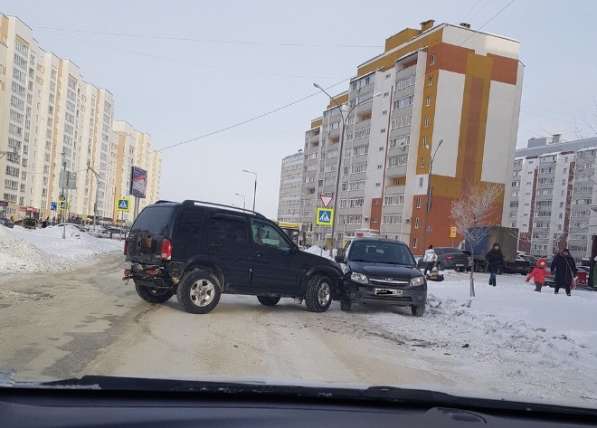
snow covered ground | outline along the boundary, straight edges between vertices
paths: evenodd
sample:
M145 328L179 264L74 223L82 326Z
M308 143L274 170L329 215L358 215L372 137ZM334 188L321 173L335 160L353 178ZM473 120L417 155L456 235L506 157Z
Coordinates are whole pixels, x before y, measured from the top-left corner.
M396 318L396 314L385 311L367 312L369 321L378 325L396 339L401 340L426 357L438 362L454 365L463 378L454 382L462 389L462 379L470 379L470 391L485 395L489 392L500 398L514 397L532 401L540 400L593 407L597 406L597 308L597 291L575 290L570 298L562 291L557 296L549 286L540 293L534 292L534 286L525 282L522 275L498 275L498 287L489 287L487 274L476 274L476 296L469 305L468 275L448 271L444 282L430 282L427 312L423 318L407 317Z
M16 226L12 230L0 225L0 274L24 272L47 272L71 269L76 264L88 260L98 255L122 250L123 245L122 241L97 238L79 230L73 226L66 225L66 239L62 239L62 227L56 226L51 226L47 228L31 230Z

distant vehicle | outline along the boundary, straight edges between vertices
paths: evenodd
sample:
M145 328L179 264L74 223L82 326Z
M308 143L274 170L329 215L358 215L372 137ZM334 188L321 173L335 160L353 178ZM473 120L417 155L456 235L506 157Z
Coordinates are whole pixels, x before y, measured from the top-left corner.
M294 243L298 245L299 244L300 230L300 224L296 223L278 222L278 226L283 230Z
M0 225L2 225L8 228L12 228L14 227L14 223L9 219L4 217L0 217Z
M464 249L472 253L474 257L474 267L476 271L487 271L487 266L485 256L495 243L499 243L504 257L504 265L502 273L516 273L527 274L532 268L534 264L528 256L517 255L517 251L518 229L495 225L491 226L481 226L468 229L470 236L475 237L464 242Z
M275 306L283 296L304 300L309 311L322 312L328 309L333 299L339 296L342 272L335 261L299 250L298 246L273 222L255 212L224 205L189 200L181 203L161 201L145 208L137 217L125 242L124 253L131 266L125 273L124 279L132 278L139 297L150 303L163 303L176 293L179 302L187 312L198 314L208 313L216 307L222 294L255 295L260 303L266 306Z
M453 269L457 271L464 271L468 269L469 263L469 256L459 249L450 247L435 247L433 251L437 254L438 258L436 263L438 270L445 269ZM417 263L417 268L422 269L425 265L422 258L420 258Z
M410 306L413 315L422 316L425 310L427 294L427 283L421 272L417 269L414 257L407 245L399 241L379 239L364 238L353 240L347 248L336 257L336 261L346 266L343 281L343 291L341 299L341 309L348 312L354 303L381 303L398 306Z
M35 229L37 226L37 220L33 218L27 217L28 218L24 218L22 224L24 228L29 229Z

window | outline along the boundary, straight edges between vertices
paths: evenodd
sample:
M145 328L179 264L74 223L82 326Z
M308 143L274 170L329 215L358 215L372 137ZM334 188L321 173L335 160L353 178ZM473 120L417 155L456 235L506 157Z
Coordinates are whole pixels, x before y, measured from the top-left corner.
M436 62L436 56L433 54L431 54L430 57L430 65L434 65Z
M364 198L353 198L355 199L350 199L350 203L349 204L350 208L362 207L364 203Z
M431 121L429 117L427 115L424 119L424 127L429 127L431 123Z
M419 229L420 221L419 222L419 217L416 217L415 220L415 229Z
M425 99L425 106L431 106L431 96L427 96Z
M426 82L427 86L432 86L433 84L433 76L428 76Z
M170 206L154 206L144 209L138 216L131 229L133 231L139 231L148 232L154 235L166 235L167 229L170 223L170 222L174 208Z
M410 75L410 76L396 80L396 89L398 90L402 90L414 85L415 83L415 75Z
M255 243L280 250L289 250L290 246L280 232L268 223L257 220L253 220L251 224L252 236Z
M348 200L346 199L342 199L338 202L340 202L340 208L346 208L347 206L347 204Z

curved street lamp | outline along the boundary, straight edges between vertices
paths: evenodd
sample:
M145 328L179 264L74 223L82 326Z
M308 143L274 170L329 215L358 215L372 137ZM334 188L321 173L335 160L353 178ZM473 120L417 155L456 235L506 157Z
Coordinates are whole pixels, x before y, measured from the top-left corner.
M335 248L335 240L336 212L337 206L339 185L341 169L342 154L346 124L350 117L357 107L383 94L377 93L372 96L357 103L353 106L345 113L340 105L340 110L342 122L342 127L339 145L339 153L334 196L333 200L334 218L332 224L332 228L331 232L332 238L332 248ZM312 85L323 93L331 100L334 98L322 87L316 83Z

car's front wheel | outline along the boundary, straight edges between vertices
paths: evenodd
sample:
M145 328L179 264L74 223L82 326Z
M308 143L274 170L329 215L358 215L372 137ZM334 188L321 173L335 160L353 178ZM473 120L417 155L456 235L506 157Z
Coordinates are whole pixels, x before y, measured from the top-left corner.
M206 314L213 310L219 302L221 295L220 285L218 279L212 274L208 272L200 270L193 270L185 275L178 286L177 291L177 298L179 302L187 312L197 314Z
M165 289L155 288L149 287L135 283L135 289L138 295L145 301L149 303L156 304L164 303L170 299L175 292L171 289Z
M280 296L257 296L258 301L263 305L266 306L275 306L280 300Z
M412 315L416 316L417 317L422 317L425 312L425 304L421 304L419 305L411 305L411 309Z
M305 295L305 302L308 310L314 312L323 312L328 309L332 301L332 283L328 277L323 275L315 275L309 278Z

